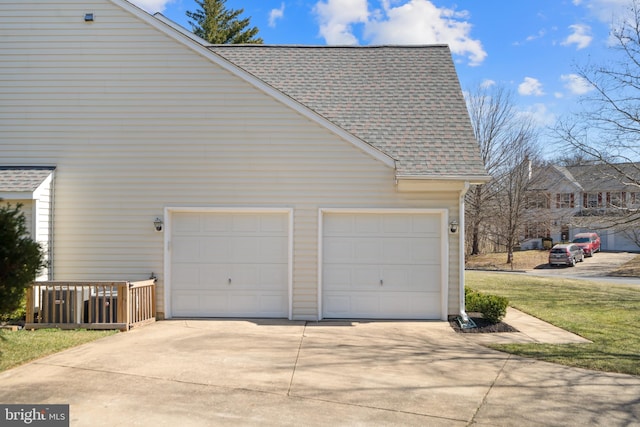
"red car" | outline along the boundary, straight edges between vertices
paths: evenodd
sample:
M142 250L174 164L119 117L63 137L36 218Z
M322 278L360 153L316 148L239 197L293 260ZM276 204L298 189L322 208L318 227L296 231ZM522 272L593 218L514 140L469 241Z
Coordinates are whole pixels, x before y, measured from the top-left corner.
M572 242L582 248L585 256L590 257L596 252L600 251L600 237L595 233L588 232L590 233L579 233L575 235Z

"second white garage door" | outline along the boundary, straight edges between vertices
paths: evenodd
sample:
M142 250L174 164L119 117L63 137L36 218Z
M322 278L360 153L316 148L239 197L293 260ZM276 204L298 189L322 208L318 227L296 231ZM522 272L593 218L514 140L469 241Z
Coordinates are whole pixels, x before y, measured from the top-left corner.
M442 261L442 214L360 213L328 213L323 214L322 273L323 317L329 318L428 319L442 319L442 288L443 284Z
M174 212L171 221L171 288L170 292L172 316L183 317L288 317L288 272L289 218L286 213L219 212Z

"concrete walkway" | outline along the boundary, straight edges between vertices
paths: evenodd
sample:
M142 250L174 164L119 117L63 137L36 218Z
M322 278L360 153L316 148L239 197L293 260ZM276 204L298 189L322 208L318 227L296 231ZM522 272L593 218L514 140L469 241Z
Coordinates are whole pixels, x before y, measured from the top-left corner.
M175 320L159 322L131 332L118 334L35 361L0 374L0 403L70 403L71 426L214 426L219 425L302 426L405 425L428 426L582 426L587 425L640 426L640 377L582 370L511 356L478 344L478 334L456 334L446 322L392 321L370 322L302 322L259 320ZM544 341L544 334L538 335L528 328L537 328L535 318L509 311L510 320L519 318L521 333L511 338Z
M468 339L480 344L508 344L512 343L525 344L529 343L550 344L589 343L592 342L582 337L562 329L515 309L508 307L504 322L517 329L520 332L508 333L493 333L467 334Z

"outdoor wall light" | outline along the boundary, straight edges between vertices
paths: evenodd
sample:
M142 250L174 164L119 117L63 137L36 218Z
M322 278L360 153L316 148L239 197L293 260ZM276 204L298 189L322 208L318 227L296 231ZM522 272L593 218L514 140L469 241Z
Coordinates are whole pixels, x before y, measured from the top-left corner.
M161 232L163 229L163 222L161 218L157 217L154 221L154 227L156 232Z
M455 220L454 220L450 222L449 227L450 232L455 234L456 233L457 233L459 226L458 222Z

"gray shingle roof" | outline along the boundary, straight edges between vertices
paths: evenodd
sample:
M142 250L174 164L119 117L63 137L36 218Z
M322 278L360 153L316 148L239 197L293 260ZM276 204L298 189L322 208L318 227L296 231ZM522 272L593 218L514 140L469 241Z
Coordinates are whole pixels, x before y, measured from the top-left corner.
M51 167L8 167L0 166L0 192L34 192L40 184L50 175L55 168Z
M612 166L605 164L590 165L570 166L566 167L585 192L610 191L638 191L637 183L640 181L640 163L622 163ZM631 184L636 182L636 185Z
M436 178L486 176L450 52L446 45L425 46L337 47L246 45L214 45L209 49L352 134L396 159L398 176L416 176Z
M552 191L570 184L577 191L588 193L607 191L640 191L637 184L640 180L640 163L621 163L613 165L602 164L569 166L549 165L536 170L529 185L529 189L535 191Z

